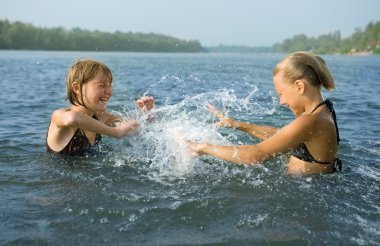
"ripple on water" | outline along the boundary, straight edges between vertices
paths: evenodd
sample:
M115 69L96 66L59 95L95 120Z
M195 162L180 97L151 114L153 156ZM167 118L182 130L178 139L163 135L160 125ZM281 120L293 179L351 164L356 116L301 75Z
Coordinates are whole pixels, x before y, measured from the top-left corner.
M330 175L293 176L286 175L287 156L282 156L261 166L237 166L208 157L189 159L181 141L189 140L227 145L253 143L257 141L235 130L215 128L216 119L206 111L205 104L210 102L221 108L230 116L244 121L281 127L294 118L291 112L280 106L270 78L273 65L283 55L247 55L209 54L187 55L106 53L12 52L0 57L1 62L2 81L7 84L0 93L6 107L0 108L0 114L4 116L0 124L0 172L1 196L4 202L0 203L1 229L5 244L84 244L120 244L124 243L149 244L272 244L344 244L375 245L379 240L379 147L377 112L378 58L372 57L366 62L371 65L363 67L364 60L340 56L328 56L339 88L334 94L325 94L335 102L342 139L339 154L344 163L343 172ZM143 120L136 110L132 98L136 95L152 95L157 98L156 121L146 125L139 135L116 141L104 137L102 154L82 158L58 157L44 153L44 140L51 113L56 108L65 107L64 78L68 65L79 56L93 56L110 63L115 73L115 89L110 108L121 115ZM351 81L365 81L360 84Z

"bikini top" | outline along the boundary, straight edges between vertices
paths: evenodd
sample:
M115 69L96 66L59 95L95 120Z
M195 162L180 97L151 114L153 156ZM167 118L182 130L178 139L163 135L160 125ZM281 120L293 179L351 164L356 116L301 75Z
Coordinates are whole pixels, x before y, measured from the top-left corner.
M330 164L330 162L322 162L314 159L312 155L310 153L305 143L301 143L297 148L293 149L290 153L297 158L301 160L314 163L325 164ZM326 105L330 112L331 112L336 130L337 138L337 144L339 145L340 138L339 133L339 131L337 123L335 111L333 107L333 105L331 101L327 99L319 104L313 109L311 113L312 113L318 108L323 105ZM339 158L335 158L333 162L334 166L334 169L338 169L341 170L341 161Z
M58 152L51 149L48 144L46 138L46 147L47 151L52 153L59 154L64 154L74 156L81 156L93 150L93 151L97 149L100 145L101 140L101 136L100 134L96 134L94 145L93 144L92 146L87 137L82 129L77 128L77 129L73 136L69 142L65 147L65 148ZM98 120L96 116L94 114L93 118L97 120Z

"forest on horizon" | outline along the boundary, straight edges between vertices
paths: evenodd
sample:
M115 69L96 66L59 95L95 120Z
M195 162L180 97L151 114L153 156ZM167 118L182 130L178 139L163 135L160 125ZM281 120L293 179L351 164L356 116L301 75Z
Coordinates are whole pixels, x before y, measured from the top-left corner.
M254 47L231 45L224 45L205 47L197 40L186 40L160 34L150 33L143 33L123 32L117 31L112 33L95 30L94 31L78 28L67 30L62 27L47 28L37 27L31 24L18 21L12 22L6 19L0 21L0 49L31 50L60 50L83 51L114 51L147 52L232 52L251 53L274 52L282 52L287 53L301 50L314 52L320 54L353 54L357 53L376 54L380 54L380 21L371 22L366 26L364 30L357 28L353 34L346 38L342 38L340 31L335 31L315 37L308 37L304 34L299 34L271 46L263 47Z
M150 33L114 32L91 31L77 27L70 30L67 30L62 27L47 28L37 27L31 24L17 21L13 22L6 20L0 20L0 49L33 50L60 50L83 51L116 51L151 52L199 52L203 51L201 44L195 40L185 40L165 35Z
M273 44L273 50L276 52L291 52L301 50L310 51L321 54L332 54L336 53L343 54L353 54L361 52L376 54L380 54L380 20L375 22L370 22L364 30L357 28L353 34L346 38L342 38L340 31L336 31L321 35L315 38L313 37L308 37L303 34L296 35L289 39L287 39L280 43Z
M336 31L320 35L317 37L308 37L304 34L296 35L281 42L277 43L272 46L264 47L231 46L222 45L211 47L206 47L205 49L212 52L242 52L246 53L269 52L279 52L286 53L298 51L309 51L320 54L353 54L353 55L361 53L366 54L380 54L380 21L370 22L364 30L356 28L355 32L346 38L342 38L340 31Z

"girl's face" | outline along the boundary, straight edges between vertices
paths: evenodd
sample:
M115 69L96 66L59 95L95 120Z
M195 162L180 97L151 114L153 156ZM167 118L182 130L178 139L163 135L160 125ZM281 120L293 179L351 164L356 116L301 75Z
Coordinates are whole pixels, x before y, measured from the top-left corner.
M288 81L289 79L285 77L283 71L279 71L273 78L274 82L274 86L280 100L280 104L283 105L288 106L291 110L296 116L300 116L303 112L302 106L300 102L300 95L298 90L294 82Z
M94 78L86 83L84 83L82 89L84 104L88 109L95 113L99 111L105 111L109 100L112 95L112 82L106 80L106 75L105 77L100 71Z

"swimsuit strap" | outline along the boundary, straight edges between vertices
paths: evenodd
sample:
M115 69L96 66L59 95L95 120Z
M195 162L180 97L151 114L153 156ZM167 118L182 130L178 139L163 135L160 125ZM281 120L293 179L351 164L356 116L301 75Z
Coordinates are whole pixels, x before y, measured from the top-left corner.
M321 106L328 103L326 102L329 100L324 100L326 101L323 101L316 106L311 112L310 114L311 114L317 109Z
M332 114L334 122L336 128L337 140L337 144L339 145L340 140L339 131L337 123L336 115L335 111L333 107L333 103L329 100L327 100L329 99L325 100L326 105Z
M336 115L335 111L333 107L333 103L329 100L325 100L326 105L331 113L332 113L332 115L336 129L337 139L337 144L339 145L340 140L339 131L337 123ZM335 158L333 162L333 170L336 171L341 171L342 169L342 162L339 158Z
M317 105L311 112L312 113L321 106L325 104L329 110L332 114L332 115L336 129L337 139L337 144L339 145L340 140L339 131L337 123L336 115L335 111L333 107L333 103L328 99L325 100Z

